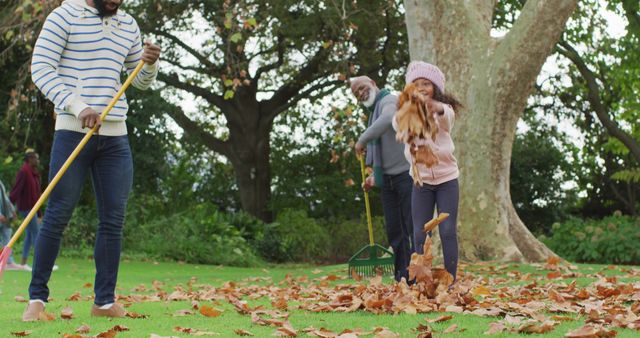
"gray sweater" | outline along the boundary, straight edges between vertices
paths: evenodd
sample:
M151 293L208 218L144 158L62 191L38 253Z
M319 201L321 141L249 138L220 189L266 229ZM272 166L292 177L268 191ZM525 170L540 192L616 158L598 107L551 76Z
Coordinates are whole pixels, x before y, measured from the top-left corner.
M404 155L404 144L400 143L396 140L396 133L392 126L392 121L396 111L397 99L397 95L389 94L379 101L374 109L382 109L381 113L378 119L371 124L359 138L358 143L365 145L369 142L380 137L380 142L382 162L382 167L384 174L391 175L396 175L409 170L409 164Z

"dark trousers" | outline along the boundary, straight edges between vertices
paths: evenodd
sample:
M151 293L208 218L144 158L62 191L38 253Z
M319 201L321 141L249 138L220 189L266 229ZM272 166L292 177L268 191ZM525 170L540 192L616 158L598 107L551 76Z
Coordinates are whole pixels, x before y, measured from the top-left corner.
M417 253L423 254L423 247L427 236L431 236L431 233L427 234L423 231L424 224L433 218L436 205L439 213L449 213L449 217L444 221L438 225L438 231L442 242L444 263L445 269L453 276L455 281L457 270L458 259L457 222L459 195L459 189L458 180L455 179L438 185L425 184L421 187L417 186L413 186L412 203L413 226L414 236L414 245Z
M36 240L32 278L29 289L30 299L38 299L46 302L49 295L48 283L52 269L59 252L63 232L79 199L86 177L90 172L96 197L99 220L94 253L96 272L94 287L96 305L113 303L119 265L122 235L127 201L132 184L133 172L132 158L128 138L124 136L93 136L63 176L51 193L41 228ZM62 130L55 132L51 156L49 181L56 174L83 137L82 133Z
M410 262L411 254L413 253L412 244L412 224L411 201L413 181L408 172L395 175L383 175L384 182L381 195L384 215L385 219L385 227L389 243L393 249L395 258L394 266L395 270L395 278L398 282L403 277L408 280L408 272L407 268Z

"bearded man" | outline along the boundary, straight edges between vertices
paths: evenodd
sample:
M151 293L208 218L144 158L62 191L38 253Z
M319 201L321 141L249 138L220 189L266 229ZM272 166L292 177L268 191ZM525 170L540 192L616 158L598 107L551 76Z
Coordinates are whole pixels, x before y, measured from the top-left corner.
M96 199L99 222L96 235L94 257L96 268L94 288L95 296L91 316L124 317L127 313L120 304L114 303L126 206L133 179L133 162L127 134L126 119L128 108L126 97L122 96L102 122L99 114L120 89L123 70L130 74L141 60L146 63L132 83L138 89L147 89L156 77L158 69L157 63L161 48L147 41L143 45L138 25L134 18L119 9L123 0L66 0L47 17L34 48L31 69L32 80L42 93L54 104L56 116L55 131L50 160L49 181L53 178L87 132L96 125L99 129L83 149L51 193L40 231L36 240L32 277L29 289L30 300L22 321L34 321L40 319L49 297L48 284L54 264L59 252L63 232L79 199L86 176L91 176Z
M413 180L409 174L410 165L404 156L404 145L396 140L396 134L392 125L398 98L386 89L379 89L371 78L364 76L351 78L351 91L356 98L369 112L367 129L361 135L355 145L356 154L360 156L366 152L366 164L373 167L373 174L366 178L363 187L367 191L375 186L381 188L381 196L385 221L385 227L389 242L393 250L395 258L395 278L398 282L403 278L408 279L407 268L410 262L411 255L414 251L412 247L413 239L411 201Z

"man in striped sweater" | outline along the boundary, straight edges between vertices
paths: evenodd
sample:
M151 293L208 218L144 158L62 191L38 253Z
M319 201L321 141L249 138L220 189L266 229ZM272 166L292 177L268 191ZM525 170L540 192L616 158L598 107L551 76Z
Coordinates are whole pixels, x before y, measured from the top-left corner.
M123 70L130 73L142 59L146 64L133 82L134 87L146 90L155 79L160 48L148 42L142 43L140 31L135 19L118 8L123 0L66 0L47 17L34 48L31 71L34 83L55 106L56 118L54 139L51 154L49 180L54 176L86 133L95 125L99 126L98 134L90 140L51 193L41 229L36 240L32 278L29 288L30 302L22 317L23 321L39 320L49 296L48 283L54 263L59 252L62 234L79 199L86 176L90 174L95 192L99 219L94 254L96 273L94 286L95 298L91 312L92 316L123 317L126 313L123 307L114 301L127 199L132 185L133 167L125 120L129 109L124 94L102 123L99 115L120 88Z

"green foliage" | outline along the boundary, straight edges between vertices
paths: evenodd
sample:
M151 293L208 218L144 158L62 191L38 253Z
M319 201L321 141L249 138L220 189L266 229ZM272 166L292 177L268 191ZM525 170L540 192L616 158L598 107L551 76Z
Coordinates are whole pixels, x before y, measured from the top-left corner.
M589 219L585 220L577 219L571 219L563 223L557 223L553 225L551 237L541 237L544 243L552 250L565 259L577 262L631 264L640 264L640 253L637 249L637 244L640 239L640 218L616 215L607 217L600 220Z
M233 224L238 221L236 216L224 214L210 204L202 204L194 205L179 212L163 213L164 203L159 197L138 196L131 199L128 206L126 223L124 229L123 250L126 254L143 253L149 258L207 264L219 264L237 266L254 266L262 264L249 243L242 236L242 232ZM98 219L95 207L81 206L76 209L63 238L63 253L67 256L83 256L92 251Z
M524 119L527 124L527 130L517 134L513 144L510 174L510 189L512 201L519 216L530 230L535 234L550 233L552 223L564 221L568 216L571 207L575 205L577 198L575 187L567 188L563 186L576 175L573 163L577 162L578 149L571 142L569 137L555 128L543 122L534 110L526 110Z
M344 263L356 252L361 248L369 244L366 216L363 213L360 218L352 219L337 218L324 221L323 224L331 236L331 240L329 244L329 252L328 261L336 263ZM384 220L383 216L373 217L374 242L387 248L388 244L386 233L384 226Z
M319 258L325 257L328 253L330 238L329 233L314 219L309 217L305 211L287 209L279 213L275 222L265 225L263 232L259 233L255 240L255 246L258 253L267 260L275 262L310 262L315 261Z

